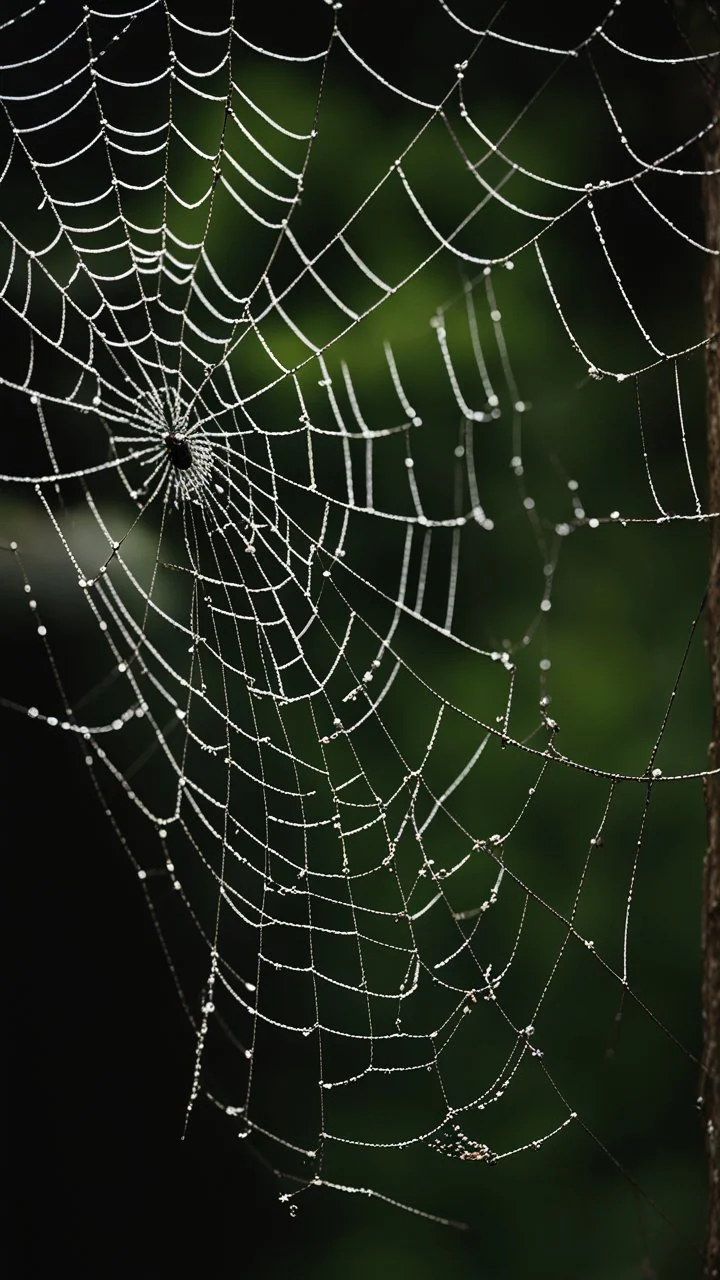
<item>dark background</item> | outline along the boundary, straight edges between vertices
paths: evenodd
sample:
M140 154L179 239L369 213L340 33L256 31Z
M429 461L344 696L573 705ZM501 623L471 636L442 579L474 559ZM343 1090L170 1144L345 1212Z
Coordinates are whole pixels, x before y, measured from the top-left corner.
M581 968L550 1022L551 1064L600 1142L581 1130L490 1169L419 1160L405 1197L432 1209L437 1199L470 1229L443 1228L375 1202L327 1191L303 1195L295 1219L277 1202L277 1180L213 1107L200 1100L182 1141L195 1049L133 875L92 790L75 745L4 706L4 813L10 1026L10 1274L31 1278L61 1268L77 1276L353 1276L562 1277L685 1277L699 1273L704 1207L701 1131L694 1105L699 1045L699 893L704 834L700 781L673 784L654 795L632 922L633 988L682 1044L681 1051L611 981L605 989ZM602 768L643 772L704 590L706 530L680 521L573 537L564 551L556 595L553 713L562 725L563 749ZM620 509L654 516L642 467L634 386L587 383L535 272L508 293L507 342L537 409L528 447L536 495L557 510L551 459L559 456L564 475L579 475L588 510ZM329 81L322 132L300 225L322 244L419 121L338 53L338 82ZM620 191L603 209L604 226L621 274L654 336L672 348L700 340L700 257ZM341 29L375 68L410 92L437 99L455 61L469 56L475 41L443 18L437 5L355 3L344 5ZM592 69L585 63L543 86L537 111L510 136L518 157L540 174L593 181L625 164L591 89ZM704 120L699 77L676 67L660 74L598 46L593 47L640 156L657 155ZM646 361L617 320L627 313L612 293L592 235L571 221L542 244L553 276L588 346L627 370ZM461 582L469 620L481 598L489 632L520 634L537 596L518 499L505 494L508 449L496 502L508 514L501 549L485 563L482 587ZM669 509L691 514L670 370L640 379L655 482ZM487 102L487 130L497 136L545 82L540 56L492 46L467 93ZM694 640L661 760L666 773L701 770L710 717L700 634ZM21 583L12 565L1 578L7 605L0 641L4 699L28 702L50 680L22 609ZM417 386L442 413L443 394L422 371L424 331L448 281L430 271L428 285L387 321L382 311L349 338L351 357L377 347L388 323L401 350L418 351ZM237 18L247 37L267 43L307 51L327 44L330 15L325 5L273 6ZM561 878L585 793L560 770L535 833L549 893ZM566 47L592 25L583 5L570 32L562 6L508 5L500 16L506 34ZM628 4L613 30L617 42L652 53L683 50L664 5ZM416 147L414 177L429 207L451 216L465 201L450 185L453 159L446 138ZM2 516L5 542L23 530L30 569L43 582L47 552L40 523L11 491ZM702 367L698 354L682 362L685 419L696 478L702 478ZM610 870L594 886L589 909L615 946L624 914L626 879ZM23 397L7 392L3 414L8 472L32 456ZM663 210L701 239L699 181L691 176L663 188ZM65 667L88 640L76 620L50 597L59 617L53 652ZM631 858L642 804L635 796L621 811L613 848ZM368 227L391 261L403 252L404 226L378 214ZM368 575L382 577L389 550L369 537L356 556ZM430 428L425 491L446 496ZM3 370L12 368L22 341L11 318L4 334ZM482 232L496 253L506 232L493 204ZM57 5L36 37L43 46L70 21ZM480 27L493 15L486 5L455 10ZM268 1090L281 1089L281 1064L267 1063ZM439 664L433 684L466 678ZM300 76L282 91L306 102ZM380 418L380 392L371 391L369 421ZM505 785L498 766L490 765L491 788ZM698 147L689 150L688 168L700 167ZM409 650L432 671L432 657Z

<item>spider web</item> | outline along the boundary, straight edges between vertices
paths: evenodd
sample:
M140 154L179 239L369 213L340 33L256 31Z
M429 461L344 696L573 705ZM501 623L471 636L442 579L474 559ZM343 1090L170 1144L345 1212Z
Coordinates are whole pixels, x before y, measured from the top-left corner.
M5 432L4 579L15 622L37 653L2 701L81 753L103 808L137 875L195 1039L188 1111L208 1096L276 1173L291 1211L308 1186L360 1191L451 1218L407 1173L414 1161L434 1180L440 1156L468 1171L580 1135L598 1141L593 1069L619 1006L684 1067L684 1104L694 1104L696 1027L674 996L663 938L678 888L677 845L699 867L707 700L700 633L709 513L703 504L702 329L696 282L706 259L697 207L700 141L710 127L698 86L712 56L691 53L662 5L651 33L632 4L581 6L573 19L531 6L450 5L441 0L379 37L368 6L312 4L282 15L152 1L135 7L31 4L3 22L1 201L4 331L0 376L14 430ZM566 1089L567 1063L579 1055L588 1070Z

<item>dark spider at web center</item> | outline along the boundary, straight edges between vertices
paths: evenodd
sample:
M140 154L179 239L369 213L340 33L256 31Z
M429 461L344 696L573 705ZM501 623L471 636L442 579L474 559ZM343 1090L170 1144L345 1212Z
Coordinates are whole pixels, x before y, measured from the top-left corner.
M186 470L190 468L193 460L192 453L189 441L183 437L169 432L165 437L165 443L171 463L178 470Z

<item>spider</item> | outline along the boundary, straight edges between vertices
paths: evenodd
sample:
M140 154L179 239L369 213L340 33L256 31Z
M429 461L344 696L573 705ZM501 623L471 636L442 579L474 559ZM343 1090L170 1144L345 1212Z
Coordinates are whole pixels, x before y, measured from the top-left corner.
M171 432L166 435L164 440L171 463L179 471L190 469L193 461L193 457L189 441L183 437Z

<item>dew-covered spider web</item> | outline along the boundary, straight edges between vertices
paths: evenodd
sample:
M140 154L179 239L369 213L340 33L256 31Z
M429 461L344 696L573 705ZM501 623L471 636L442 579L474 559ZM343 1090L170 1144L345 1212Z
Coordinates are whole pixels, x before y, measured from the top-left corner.
M209 1099L274 1174L293 1213L309 1187L362 1191L447 1220L463 1219L444 1170L477 1191L492 1165L535 1161L588 1146L665 1219L685 1217L636 1156L631 1129L668 1062L676 1112L697 1129L699 876L704 846L702 796L710 718L702 636L708 536L703 409L701 146L712 125L702 86L717 64L709 46L689 42L672 6L631 1L570 6L436 0L419 6L187 4L171 0L93 5L41 2L6 6L2 27L0 217L2 223L3 593L25 660L2 671L5 731L30 716L45 751L80 754L109 825L98 873L111 885L124 849L147 904L188 1023L188 1125ZM606 1068L619 1045L626 1050L621 1102ZM620 1152L609 1135L619 1108L630 1136ZM70 797L59 825L81 826Z

